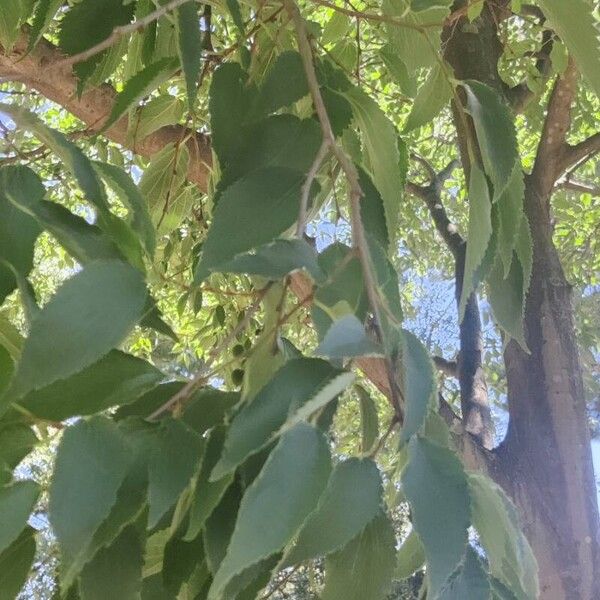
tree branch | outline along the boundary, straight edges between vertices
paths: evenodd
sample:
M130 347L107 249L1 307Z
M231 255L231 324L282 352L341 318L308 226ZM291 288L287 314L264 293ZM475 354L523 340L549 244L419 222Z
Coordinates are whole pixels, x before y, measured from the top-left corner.
M7 54L0 46L0 77L9 80L21 82L64 108L86 124L91 132L98 131L112 110L116 95L115 91L108 83L89 90L79 98L77 92L77 80L70 65L57 67L57 63L63 60L65 56L54 46L43 38L28 55L27 52L29 27L24 27L23 32L11 53ZM169 143L175 143L189 135L187 146L190 153L190 166L187 179L197 184L201 189L206 190L212 158L209 138L205 134L190 131L179 125L167 126L160 129L140 141L128 133L128 117L123 117L102 135L140 155L150 157Z
M573 181L569 179L565 179L558 182L556 185L555 189L564 189L577 192L582 193L590 194L595 197L600 197L600 187L591 185L583 182Z
M567 147L566 139L571 123L571 106L577 91L578 72L571 58L565 73L557 78L550 96L547 108L547 112L532 172L532 179L535 183L539 194L545 198L549 195L560 175L560 158Z
M564 148L560 158L559 167L558 165L559 176L578 164L587 160L592 157L600 151L600 131L575 145L568 145Z

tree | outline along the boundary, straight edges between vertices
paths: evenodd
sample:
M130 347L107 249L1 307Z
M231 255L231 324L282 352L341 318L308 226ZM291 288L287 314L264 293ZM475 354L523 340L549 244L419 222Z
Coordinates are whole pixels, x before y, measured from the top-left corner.
M534 5L512 0L385 0L382 6L321 1L203 3L192 0L8 0L0 9L0 66L4 147L0 162L0 439L0 588L6 597L16 597L35 557L35 529L26 523L41 494L60 550L58 598L266 598L298 570L319 560L322 598L385 598L394 579L424 569L427 598L599 598L600 533L586 400L571 295L598 284L596 156L600 150L598 16L588 0L538 0ZM410 275L435 270L453 275L459 351L451 360L434 355L402 322L411 311ZM49 487L13 476L13 470L38 444L60 440ZM509 420L506 436L496 445L493 409L505 394ZM503 351L492 353L480 317L490 306ZM436 369L457 381L457 403L437 384ZM323 247L324 225L336 227L336 241Z

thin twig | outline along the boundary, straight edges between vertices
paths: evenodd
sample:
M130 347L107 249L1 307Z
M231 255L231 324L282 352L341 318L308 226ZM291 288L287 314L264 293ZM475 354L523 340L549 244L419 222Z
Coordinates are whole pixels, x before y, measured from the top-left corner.
M357 251L362 268L366 292L373 315L376 333L382 343L381 325L380 300L376 282L373 273L369 249L360 213L360 200L363 194L360 186L358 174L356 167L340 146L336 142L327 111L322 97L313 59L313 51L308 35L305 23L294 0L284 0L284 4L294 24L298 46L307 79L309 89L321 128L323 137L323 142L331 149L347 179L349 191L353 245ZM391 400L395 411L400 417L401 413L391 361L386 358L386 364L390 386Z
M178 392L149 416L148 420L152 421L181 402L185 401L210 375L210 369L215 359L236 337L246 326L259 308L262 301L266 294L273 284L270 282L260 290L257 297L251 305L246 310L244 316L225 338L215 347L210 352L206 363L200 371Z
M302 238L305 229L311 188L315 178L326 156L329 149L328 145L324 140L307 174L306 179L302 187L301 199L296 232L297 237Z

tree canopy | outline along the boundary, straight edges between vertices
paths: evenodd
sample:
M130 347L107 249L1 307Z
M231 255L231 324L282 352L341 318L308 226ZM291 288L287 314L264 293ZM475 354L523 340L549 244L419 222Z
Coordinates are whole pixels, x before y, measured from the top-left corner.
M600 531L590 443L598 428L599 285L600 17L591 0L384 0L380 3L318 0L3 0L0 20L0 598L242 600L292 597L340 600L597 598L600 593Z

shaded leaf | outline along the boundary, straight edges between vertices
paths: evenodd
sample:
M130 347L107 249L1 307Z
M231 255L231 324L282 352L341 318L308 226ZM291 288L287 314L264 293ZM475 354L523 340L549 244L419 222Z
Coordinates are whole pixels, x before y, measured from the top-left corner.
M473 548L469 544L464 562L459 569L452 577L450 582L442 591L438 598L441 600L462 600L466 598L470 600L489 600L491 592L490 582L480 559L477 555Z
M361 449L363 453L369 452L379 437L379 428L377 408L375 402L365 388L360 385L356 385L355 388L358 394L360 407L361 421Z
M242 573L246 569L277 552L295 535L307 516L314 509L326 483L330 469L330 457L326 441L316 429L304 424L300 424L283 436L265 464L260 474L246 491L241 503L235 527L226 555L215 576L208 597L216 600L233 577Z
M28 426L21 423L10 423L3 426L0 421L0 465L4 464L11 469L15 468L25 456L27 456L37 443L38 439L32 429Z
M14 397L20 397L32 390L41 388L57 380L68 376L91 364L121 342L139 319L146 299L146 288L140 273L132 267L120 261L98 261L88 265L80 272L63 284L34 321L24 345L11 390Z
M19 403L37 417L54 421L60 421L76 415L90 415L107 409L113 406L128 404L153 388L164 378L164 374L149 363L143 360L114 349L97 362L68 378L57 381L44 388L28 393Z
M325 335L323 340L316 349L315 353L319 355L335 359L364 356L381 356L383 351L380 346L373 341L367 334L364 327L354 314L348 314L334 321Z
M382 488L381 479L378 468L372 460L351 458L336 465L332 472L328 483L316 509L308 518L302 527L295 544L285 556L279 568L283 568L300 563L308 559L325 556L343 547L359 534L380 512Z
M422 569L426 560L424 548L418 535L413 528L400 547L397 554L397 564L394 576L398 579L406 579L412 576L418 570Z
M181 100L173 96L160 94L162 95L152 99L137 110L134 117L130 120L129 127L129 134L134 141L140 141L164 126L175 124L182 118L184 111L184 106Z
M40 493L40 488L34 481L18 481L6 486L0 487L0 554L6 550L19 536L25 527L30 514L34 507Z
M197 7L195 0L190 0L177 8L176 15L176 26L179 58L182 66L187 88L188 106L190 111L193 110L198 88L198 82L200 69L202 48L202 34L200 30L200 25Z
M5 550L0 555L0 600L14 600L23 586L25 584L35 556L36 546L34 535L34 531L31 527L27 527L15 541Z
M327 600L383 600L390 590L395 564L395 536L391 521L384 513L380 514L370 522L361 533L342 549L325 560L325 585L321 598Z
M411 506L413 518L413 526L422 541L427 559L427 569L429 584L429 592L434 598L439 594L463 559L467 546L467 530L470 524L470 500L466 476L459 459L449 450L420 437L414 436L409 443L409 461L402 475L402 488Z
M222 455L211 476L211 480L215 480L232 471L250 455L258 451L270 442L291 415L313 398L329 383L344 372L332 367L327 361L311 358L291 359L279 369L272 378L249 403L245 404L233 420L228 430Z

